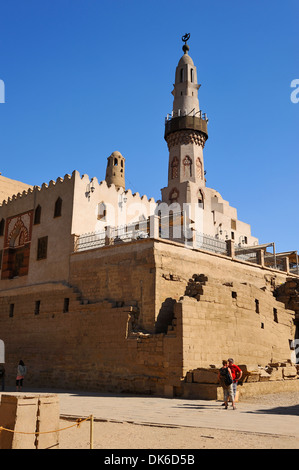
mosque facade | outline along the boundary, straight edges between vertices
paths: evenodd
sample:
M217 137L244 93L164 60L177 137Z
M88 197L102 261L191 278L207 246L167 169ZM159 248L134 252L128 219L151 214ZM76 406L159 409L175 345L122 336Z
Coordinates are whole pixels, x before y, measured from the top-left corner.
M287 382L284 370L298 378L294 361L294 345L298 337L298 314L296 302L290 305L290 293L276 294L291 280L296 284L299 279L297 252L276 253L274 243L260 245L257 237L252 235L250 225L238 219L237 210L226 201L217 190L207 187L203 151L208 142L208 117L200 108L197 70L189 53L189 46L185 37L183 52L175 71L172 113L165 118L165 139L168 151L168 180L158 201L125 188L125 157L118 151L113 151L107 159L105 181L75 171L41 186L31 186L0 175L0 194L3 201L0 208L0 338L4 341L7 374L13 384L15 366L21 357L28 366L27 382L33 386L74 387L78 389L125 391L178 396L196 388L196 393L206 397L217 385L208 378L194 381L195 371L217 369L224 357L232 356L247 369L247 377L259 368L279 364L282 376L280 385Z

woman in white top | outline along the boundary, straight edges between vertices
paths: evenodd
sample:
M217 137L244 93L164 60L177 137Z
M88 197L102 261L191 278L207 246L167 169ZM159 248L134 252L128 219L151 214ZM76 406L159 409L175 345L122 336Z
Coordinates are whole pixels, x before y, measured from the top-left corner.
M21 391L23 384L23 380L26 373L26 367L23 361L21 359L20 361L17 370L16 385L16 389L17 391Z

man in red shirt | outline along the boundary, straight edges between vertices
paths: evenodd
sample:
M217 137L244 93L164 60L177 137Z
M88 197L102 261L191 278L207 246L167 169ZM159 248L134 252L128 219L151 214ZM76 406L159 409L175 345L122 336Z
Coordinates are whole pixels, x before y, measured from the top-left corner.
M236 397L237 385L238 381L241 379L242 375L242 371L238 366L234 364L234 362L232 358L229 358L228 361L228 367L230 370L232 375L233 381L233 388L234 398Z

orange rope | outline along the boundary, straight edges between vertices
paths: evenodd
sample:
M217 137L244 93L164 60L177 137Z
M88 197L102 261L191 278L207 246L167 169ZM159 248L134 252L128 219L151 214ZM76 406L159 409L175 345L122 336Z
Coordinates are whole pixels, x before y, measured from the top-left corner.
M56 432L60 432L75 426L79 427L83 422L88 420L91 418L89 417L88 417L84 419L77 419L77 420L76 424L60 429L52 431L36 432L27 432L17 431L5 428L1 426L0 427L0 432L3 431L5 431L18 434L36 434L34 435L52 433Z

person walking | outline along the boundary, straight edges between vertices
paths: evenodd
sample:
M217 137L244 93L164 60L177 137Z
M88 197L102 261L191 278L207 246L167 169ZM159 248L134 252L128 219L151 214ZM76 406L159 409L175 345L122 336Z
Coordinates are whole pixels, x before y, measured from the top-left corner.
M237 396L237 385L242 376L242 370L235 364L233 358L229 358L228 361L228 367L231 372L231 373L233 380L233 388L234 400L236 400Z
M23 361L21 360L20 360L17 368L16 385L16 391L21 391L22 389L23 384L23 380L26 374L27 370L27 369Z
M228 362L225 360L222 361L222 366L219 370L218 377L218 379L223 390L224 400L224 405L226 410L228 407L228 400L230 399L232 403L232 408L236 410L233 391L233 380L231 372L229 368L228 367Z

